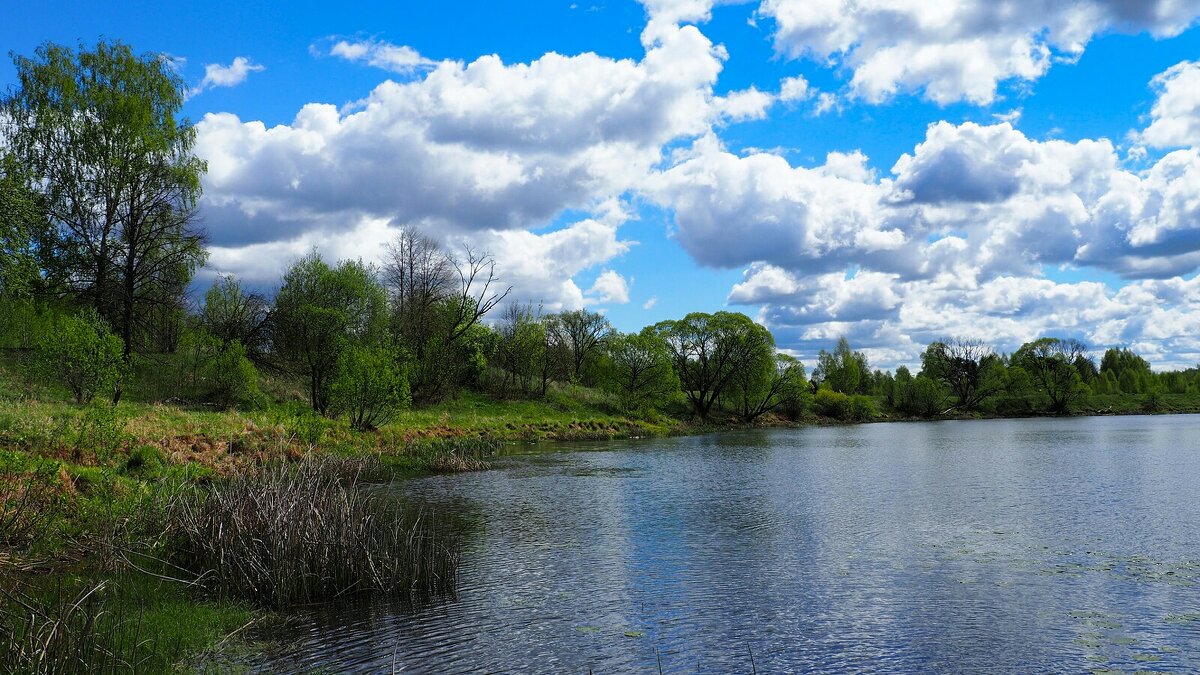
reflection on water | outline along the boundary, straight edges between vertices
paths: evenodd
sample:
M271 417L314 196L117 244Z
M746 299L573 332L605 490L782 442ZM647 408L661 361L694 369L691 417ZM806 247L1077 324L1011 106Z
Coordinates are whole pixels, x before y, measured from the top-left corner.
M1200 671L1200 416L1173 416L891 424L722 434L702 437L588 445L585 452L540 452L509 457L491 472L407 481L394 488L475 514L456 600L421 608L334 604L304 613L253 666L265 670L326 670L332 672L659 672L846 672L1083 672Z

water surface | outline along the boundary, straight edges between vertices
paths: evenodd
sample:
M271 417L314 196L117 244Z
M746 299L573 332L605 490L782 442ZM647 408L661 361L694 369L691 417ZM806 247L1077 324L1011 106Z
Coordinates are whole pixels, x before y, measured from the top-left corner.
M493 471L406 481L394 487L469 516L471 527L457 599L419 609L386 605L334 605L304 612L283 641L254 664L264 670L326 670L332 672L659 672L1036 672L1200 672L1200 415L912 423L729 433L699 437L592 444L505 457Z

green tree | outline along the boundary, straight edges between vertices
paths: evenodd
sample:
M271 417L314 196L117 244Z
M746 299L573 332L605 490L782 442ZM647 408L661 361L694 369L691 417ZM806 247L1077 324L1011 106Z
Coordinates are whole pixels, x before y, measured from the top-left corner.
M601 314L582 309L559 313L553 322L549 323L546 329L554 335L554 342L561 344L566 358L566 375L572 383L584 382L585 367L599 354L604 339L612 332L612 327L608 320Z
M119 330L126 358L133 351L135 329L158 330L146 319L153 307L176 305L194 271L206 258L203 232L193 221L205 163L192 153L196 135L193 125L179 116L186 88L169 61L157 54L138 56L124 43L100 41L92 51L47 43L38 48L34 58L14 56L18 85L2 103L9 122L8 147L29 173L29 185L36 187L55 235L43 250L47 276L70 287Z
M40 269L38 261L40 247L38 242L44 241L47 234L46 216L41 196L31 188L25 174L12 154L0 150L0 296L10 299L27 298L35 292L41 284Z
M602 388L616 395L627 412L639 412L648 410L678 394L679 382L672 365L671 356L665 341L649 327L639 333L627 334L615 333L603 342L605 359L600 371L600 384Z
M511 385L518 387L525 396L530 396L538 389L536 385L540 378L544 391L546 374L546 337L545 324L542 320L540 308L534 308L532 304L513 303L506 306L501 319L497 326L498 344L501 366L505 373L502 385L502 395L507 395Z
M261 360L266 352L268 341L268 321L270 308L266 299L259 294L246 292L233 276L224 276L217 279L207 292L199 316L200 322L206 331L227 345L235 341L240 342L244 348L247 356L253 360Z
M803 396L807 384L803 365L795 358L785 354L775 353L772 344L763 356L754 360L748 367L742 369L735 375L732 387L732 398L737 414L745 423L751 423L762 415L775 410Z
M1049 399L1050 410L1057 414L1067 414L1071 407L1085 392L1076 362L1080 358L1086 358L1087 346L1078 340L1044 337L1023 345L1012 355L1012 364L1028 373L1035 387Z
M98 395L117 391L125 370L121 339L113 334L106 322L92 309L79 314L60 317L55 323L53 329L45 334L36 347L36 360L39 370L47 379L61 383L69 389L77 403L88 403Z
M1004 385L1003 364L992 348L978 339L950 338L945 340L932 343L922 355L922 374L944 384L957 399L956 407L968 411L977 410L983 402L1000 391Z
M871 374L866 356L861 352L852 350L847 339L843 336L838 341L833 353L821 350L818 356L818 364L814 374L814 380L818 385L823 384L836 392L849 394L858 393L870 393Z
M465 247L458 253L450 253L436 241L412 227L404 227L386 249L383 276L391 301L391 321L394 338L411 359L410 382L413 399L419 402L436 401L451 393L454 385L462 379L461 368L470 364L470 349L461 344L479 322L502 302L512 288L501 288L492 256Z
M410 397L407 382L401 367L385 349L378 347L361 347L355 346L344 350L340 358L337 377L332 384L331 393L332 408L334 412L346 415L352 428L362 431L370 431L390 421L400 407L408 402Z
M713 407L739 372L752 366L774 342L769 332L743 314L722 311L711 314L692 313L680 320L669 320L658 323L652 328L666 343L683 390L697 417L707 420Z
M312 408L323 415L330 411L330 386L336 374L343 351L351 346L370 346L382 344L386 330L386 296L372 269L357 261L345 261L332 269L315 252L296 262L286 273L283 284L276 297L271 324L273 345L283 359L308 380Z

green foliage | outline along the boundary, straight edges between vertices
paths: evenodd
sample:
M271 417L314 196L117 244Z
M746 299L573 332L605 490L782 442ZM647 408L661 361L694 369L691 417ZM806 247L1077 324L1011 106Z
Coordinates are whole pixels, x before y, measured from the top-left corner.
M821 416L844 421L850 419L852 410L850 396L827 388L821 388L816 393L813 400L813 406L816 412Z
M30 187L26 172L22 170L15 156L0 148L0 297L13 299L27 297L42 285L38 262L39 244L45 240L48 229L44 200Z
M223 409L239 406L252 408L262 398L258 386L258 373L246 355L246 351L240 342L236 340L223 344L219 339L203 330L191 330L184 333L181 339L175 364L178 384L177 395L187 400L211 403Z
M165 470L168 460L160 448L148 445L142 445L133 448L123 466L123 471L128 474L139 476L148 476L153 477L161 475Z
M842 337L838 341L833 354L821 349L818 358L818 365L813 378L819 384L825 384L835 392L851 394L856 393L870 393L872 381L868 362L866 357L862 352L852 351L846 338Z
M740 371L751 367L774 347L774 341L769 331L743 314L722 311L711 314L692 313L679 320L661 322L652 327L667 346L675 371L681 382L682 388L697 417L707 420L713 407Z
M926 417L933 417L942 413L946 406L946 390L941 382L923 373L914 378L906 367L901 367L897 372L893 385L893 404L896 409L908 415Z
M802 397L808 388L803 365L792 356L774 352L773 340L768 344L764 344L758 357L735 374L728 398L743 421L748 423L767 413L786 405Z
M990 347L980 340L953 338L932 343L922 355L922 367L921 374L939 382L949 389L956 399L956 407L965 411L976 411L991 397L1001 390L1004 382L1003 363Z
M338 374L331 387L332 412L346 415L352 428L361 431L372 430L389 421L400 407L410 401L407 379L402 369L385 349L375 347L351 347L343 352L339 365Z
M207 380L209 384L209 399L222 409L237 406L252 406L260 396L257 371L246 355L246 351L240 341L235 340L223 346L212 363L212 368Z
M665 342L650 328L635 334L614 333L603 342L604 355L599 368L601 388L615 395L624 411L634 413L644 413L660 407L663 403L672 399L679 392L679 381L672 366L671 355Z
M88 403L98 394L111 395L118 386L125 371L121 341L94 311L87 311L80 314L61 317L54 322L54 328L41 337L36 348L36 359L39 372L50 381L60 383L69 389L77 403Z
M286 274L284 283L277 295L272 320L273 342L280 355L299 373L308 378L310 402L314 410L323 414L329 411L331 387L343 352L350 347L382 344L386 326L386 297L373 269L358 262L346 261L331 269L317 254L313 253L295 263Z
M192 153L196 129L180 116L187 88L169 60L158 54L135 55L127 44L100 40L94 50L44 43L32 58L14 56L18 84L2 102L8 133L4 143L25 172L24 183L36 190L39 203L52 226L36 248L46 283L65 287L114 326L122 339L126 356L133 348L135 333L162 331L164 311L177 308L195 269L205 261L204 234L192 224L205 163Z
M849 403L849 419L853 421L870 421L879 416L878 406L872 397L865 395L851 395Z
M241 343L247 356L253 358L262 358L266 352L268 336L266 330L269 306L262 296L244 291L240 283L231 276L224 276L215 281L207 292L199 317L200 323L207 332L220 340L224 346L236 341Z
M1086 346L1077 340L1045 337L1023 345L1012 355L1012 365L1027 372L1035 388L1047 397L1050 411L1056 414L1067 414L1074 403L1078 402L1086 392L1077 361L1086 358Z
M547 359L546 325L542 320L539 308L535 309L532 304L522 305L514 303L507 306L497 328L497 351L504 376L501 385L501 396L507 396L511 389L518 389L525 397L536 393L544 395L549 382L550 364Z
M1168 408L1164 397L1160 392L1153 391L1144 395L1142 401L1142 409L1147 412L1155 413L1164 411Z

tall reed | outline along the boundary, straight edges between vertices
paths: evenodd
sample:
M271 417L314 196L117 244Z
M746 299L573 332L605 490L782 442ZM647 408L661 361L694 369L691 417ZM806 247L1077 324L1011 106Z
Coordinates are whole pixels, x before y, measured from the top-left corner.
M309 459L293 465L279 465L214 484L207 492L178 500L168 508L172 563L196 576L203 587L216 597L242 599L278 609L296 603L367 593L379 593L408 599L455 592L459 554L459 539L434 519L429 511L405 505L390 493L368 484L376 464L363 460Z

